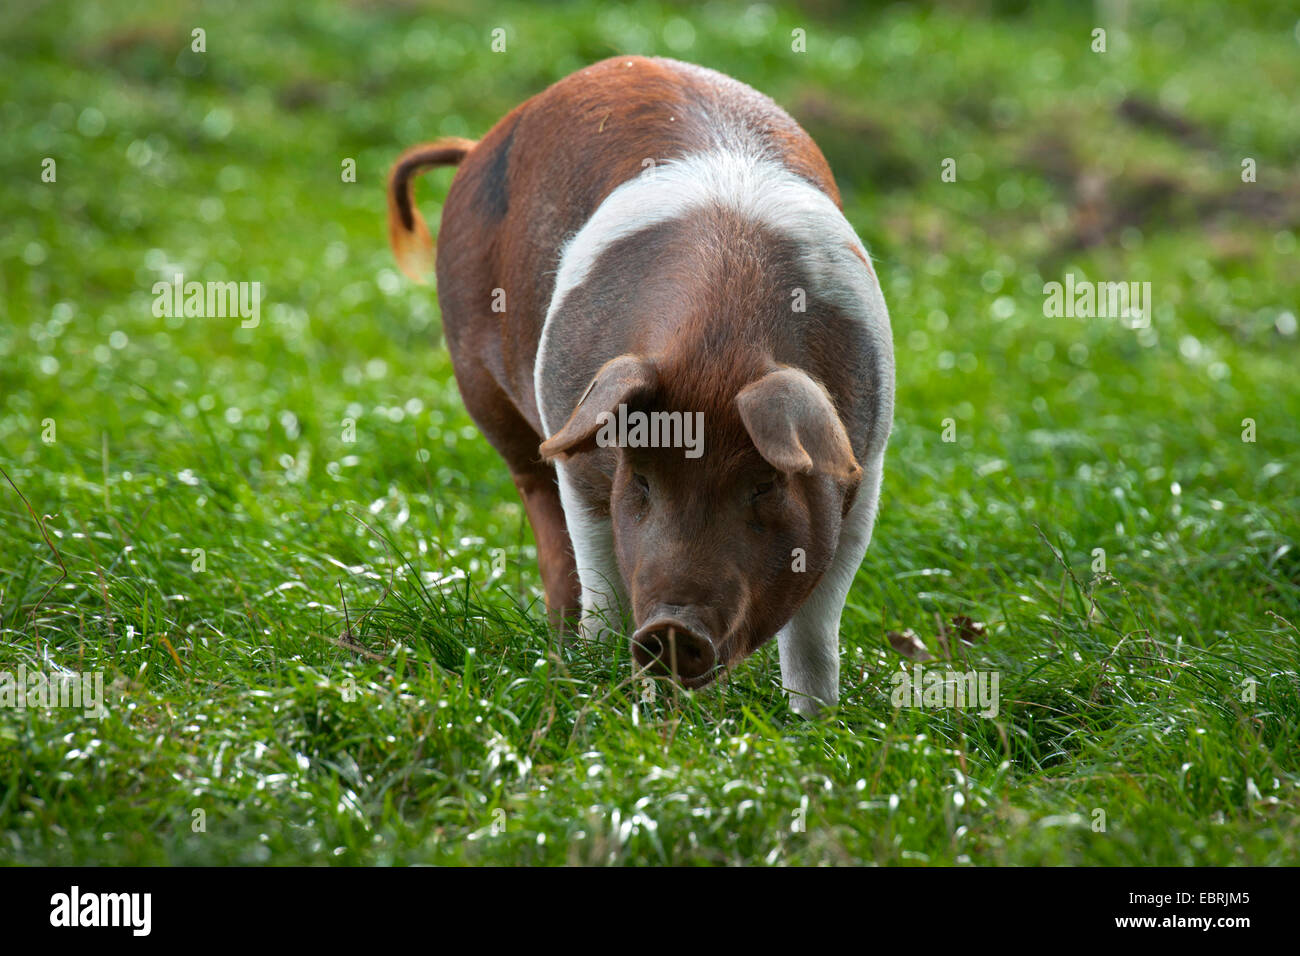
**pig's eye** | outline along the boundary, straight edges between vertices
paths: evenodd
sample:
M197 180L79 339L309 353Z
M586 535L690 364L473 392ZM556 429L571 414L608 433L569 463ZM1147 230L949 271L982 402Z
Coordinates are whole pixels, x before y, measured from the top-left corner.
M768 493L774 488L774 481L764 481L755 486L753 490L753 498L757 499Z
M632 486L635 490L635 497L631 504L634 520L639 521L643 520L649 508L650 502L650 494L649 485L645 477L639 474L633 473L632 478Z

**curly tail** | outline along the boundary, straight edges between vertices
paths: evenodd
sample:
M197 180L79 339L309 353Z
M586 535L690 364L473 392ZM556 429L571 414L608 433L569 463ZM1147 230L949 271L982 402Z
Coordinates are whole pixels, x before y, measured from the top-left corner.
M402 153L390 171L387 193L389 241L401 270L414 281L423 284L434 263L434 245L424 219L413 204L413 179L431 167L459 164L476 144L473 140L451 137L409 148Z

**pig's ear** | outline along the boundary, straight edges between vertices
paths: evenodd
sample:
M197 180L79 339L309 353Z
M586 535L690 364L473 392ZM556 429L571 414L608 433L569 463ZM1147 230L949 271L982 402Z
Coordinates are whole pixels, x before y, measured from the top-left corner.
M775 468L786 473L826 474L840 482L855 484L863 473L855 458L845 428L825 390L804 372L791 368L784 368L770 373L746 386L736 396L741 417L759 453Z
M589 385L566 423L540 446L539 452L547 461L593 448L596 435L602 424L601 413L607 412L614 413L618 406L649 395L657 386L657 370L651 362L636 355L626 354L611 360L600 369Z

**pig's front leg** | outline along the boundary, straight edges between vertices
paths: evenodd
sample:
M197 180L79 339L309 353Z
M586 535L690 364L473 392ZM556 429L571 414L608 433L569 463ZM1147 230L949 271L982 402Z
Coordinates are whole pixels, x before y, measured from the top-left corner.
M883 454L867 465L853 505L842 525L838 546L830 567L810 596L777 636L783 684L789 697L791 708L799 715L810 718L819 715L823 708L837 704L839 688L839 628L842 611L850 588L870 542L877 506L883 462Z
M557 463L560 496L573 549L581 590L581 614L579 633L585 640L617 639L621 633L625 610L630 610L616 558L611 520L597 511L575 486L563 463Z

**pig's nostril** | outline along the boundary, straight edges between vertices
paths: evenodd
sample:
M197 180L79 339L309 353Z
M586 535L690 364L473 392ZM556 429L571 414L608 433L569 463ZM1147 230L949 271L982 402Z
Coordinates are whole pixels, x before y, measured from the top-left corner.
M717 662L716 652L708 639L694 633L679 624L661 622L643 628L633 638L633 657L639 667L648 668L654 673L674 676L688 684L698 681L713 671Z
M648 659L666 659L667 656L664 654L663 643L657 635L652 634L646 636L641 642L640 640L638 647Z

